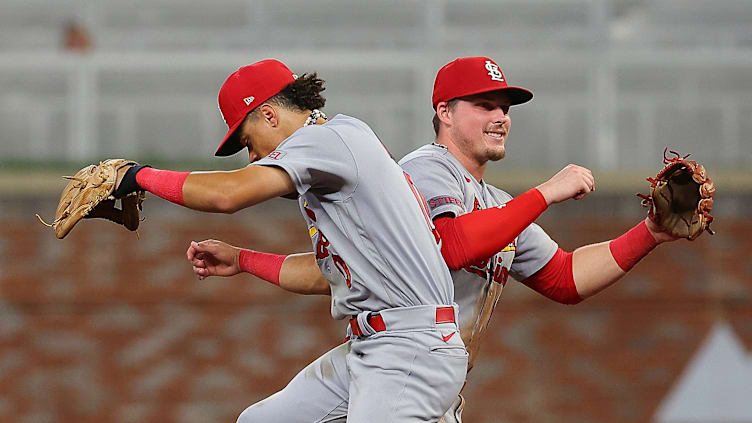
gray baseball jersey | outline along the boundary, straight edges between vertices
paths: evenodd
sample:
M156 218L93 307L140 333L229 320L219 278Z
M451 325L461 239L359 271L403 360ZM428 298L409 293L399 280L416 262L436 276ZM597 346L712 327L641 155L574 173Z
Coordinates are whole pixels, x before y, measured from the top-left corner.
M468 354L453 321L440 321L438 305L450 305L455 309L451 276L442 257L427 206L417 190L367 125L354 118L338 115L323 125L306 126L298 130L267 157L254 164L279 166L288 173L295 184L301 209L308 225L318 265L331 284L332 314L336 319L354 315L361 335L351 334L350 340L320 357L297 375L283 390L247 408L238 419L238 423L275 421L294 422L357 422L388 421L418 423L438 420L452 404L463 384L468 364ZM385 328L378 331L368 322L372 312L378 312Z
M451 277L445 265L423 201L416 190L406 181L406 176L371 129L360 120L344 115L337 115L325 124L302 127L280 144L276 150L253 164L277 166L285 170L293 180L299 197L300 208L308 226L318 264L331 286L333 316L339 319L366 311L378 311L389 308L436 304L449 306L454 302Z
M535 223L529 226L510 244L488 259L451 272L455 288L455 300L460 307L459 327L470 355L471 366L481 338L507 279L510 274L517 280L525 279L541 269L553 256L559 246ZM399 163L410 176L415 185L427 200L432 218L447 213L456 216L475 210L501 206L513 198L507 193L482 181L476 181L458 160L444 146L435 143L423 146L404 157Z

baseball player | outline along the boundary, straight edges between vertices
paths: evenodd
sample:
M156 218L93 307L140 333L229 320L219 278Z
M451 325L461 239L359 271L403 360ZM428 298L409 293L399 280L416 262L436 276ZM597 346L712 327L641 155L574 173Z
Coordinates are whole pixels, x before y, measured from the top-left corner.
M324 354L296 376L285 389L248 408L239 416L238 422L321 422L346 417L349 422L393 421L416 422L438 421L458 394L464 382L468 356L456 326L457 312L450 273L442 260L439 241L422 198L370 128L360 120L340 114L329 120L317 109L323 106L323 81L314 74L297 77L282 62L267 59L239 69L226 80L219 93L219 107L229 129L215 155L228 156L248 147L251 165L231 172L175 172L138 165L128 168L119 179L116 196L143 189L168 200L199 211L230 213L278 196L297 198L311 236L318 272L326 278L332 297L331 313L335 319L349 319L349 341ZM238 258L239 269L259 265L252 257L242 253ZM273 261L255 269L262 274L272 272Z
M404 157L399 163L428 202L431 217L442 239L442 253L454 280L456 301L460 306L460 332L470 354L469 369L476 357L480 341L509 275L552 300L567 304L575 304L613 284L659 243L678 239L662 232L649 218L615 240L581 247L572 252L563 251L534 221L548 206L571 198L581 199L596 188L592 172L580 166L569 165L544 183L514 198L507 193L484 182L483 177L488 162L504 158L506 141L511 126L510 107L532 100L533 93L523 88L509 86L499 66L488 57L469 57L458 59L442 67L436 78L433 95L435 142L420 148ZM273 258L280 264L272 281L288 291L311 294L328 294L328 287L315 271L313 253L279 256L239 249L217 241L211 240L191 244L187 253L199 278L239 271L232 261L242 253L255 259L250 273L265 277L252 269ZM464 399L459 395L444 417L445 423L460 422Z

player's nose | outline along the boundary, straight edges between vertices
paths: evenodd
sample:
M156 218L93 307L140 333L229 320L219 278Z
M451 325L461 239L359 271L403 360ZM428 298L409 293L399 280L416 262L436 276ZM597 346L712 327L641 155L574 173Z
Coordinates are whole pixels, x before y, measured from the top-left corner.
M492 112L492 116L494 120L494 122L502 123L508 121L509 119L508 109L497 107L499 108L495 108Z

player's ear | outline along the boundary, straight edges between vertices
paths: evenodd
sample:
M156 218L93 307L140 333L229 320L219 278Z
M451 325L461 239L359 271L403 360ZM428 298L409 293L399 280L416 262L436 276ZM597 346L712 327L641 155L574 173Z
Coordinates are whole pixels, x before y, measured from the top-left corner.
M277 127L279 123L279 117L278 110L273 106L267 103L263 103L259 108L259 116L263 119L265 123L272 127Z
M448 104L448 102L439 102L436 107L436 114L439 120L445 124L450 124L451 114L451 109Z

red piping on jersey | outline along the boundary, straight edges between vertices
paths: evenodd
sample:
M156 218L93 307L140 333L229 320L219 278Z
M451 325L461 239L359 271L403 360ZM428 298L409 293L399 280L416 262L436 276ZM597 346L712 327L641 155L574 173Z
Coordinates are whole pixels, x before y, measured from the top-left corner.
M182 187L190 172L181 172L166 170L159 170L148 167L144 167L136 173L136 181L141 188L169 201L180 205L184 205Z
M533 188L508 202L503 208L496 207L475 211L456 217L438 217L433 221L442 239L442 254L450 270L456 270L489 258L500 251L509 244L548 207L544 197L537 189Z
M564 251L560 247L548 263L534 274L521 282L527 286L550 299L563 304L576 304L583 300L578 293L574 282L572 262L573 262L573 253Z

